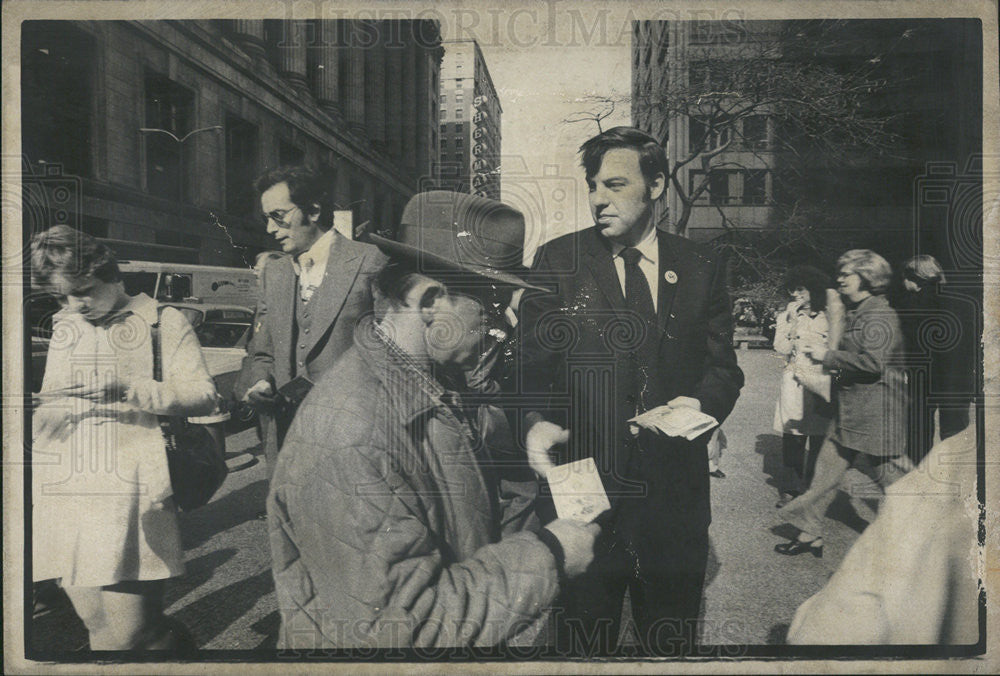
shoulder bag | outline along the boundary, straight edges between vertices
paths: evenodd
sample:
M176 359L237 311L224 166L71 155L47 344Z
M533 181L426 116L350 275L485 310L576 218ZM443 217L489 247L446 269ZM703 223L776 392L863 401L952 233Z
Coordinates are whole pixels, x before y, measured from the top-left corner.
M169 472L175 502L181 510L189 511L205 505L222 485L228 473L223 450L218 447L213 436L204 425L192 423L182 416L158 416L161 430L165 441ZM160 314L158 320L151 328L154 380L162 383L162 349L160 337Z

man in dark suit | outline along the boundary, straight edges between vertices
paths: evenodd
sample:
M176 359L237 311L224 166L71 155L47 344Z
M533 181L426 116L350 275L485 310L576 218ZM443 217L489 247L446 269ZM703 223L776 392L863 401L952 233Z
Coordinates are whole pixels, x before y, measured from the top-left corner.
M554 610L557 647L571 654L613 653L617 644L624 592L628 588L641 647L652 655L689 652L697 636L696 626L707 560L710 507L706 444L711 432L690 441L643 430L635 437L626 420L662 404L701 410L722 422L732 409L744 380L732 347L731 305L722 262L709 250L686 239L657 230L652 219L653 202L664 192L667 169L664 151L653 138L636 129L619 126L589 140L581 147L594 226L546 243L536 255L533 282L556 290L556 296L527 296L522 306L521 407L528 410L526 444L532 466L542 473L551 463L550 450L563 443L560 462L594 456L613 509L606 516L604 539L588 574L568 584Z
M254 333L239 381L247 388L236 393L262 414L273 417L272 424L265 425L264 449L270 475L281 443L310 382L315 382L353 342L354 330L358 320L373 309L369 280L384 266L386 258L375 246L350 240L332 229L332 213L329 206L326 182L319 173L302 166L278 168L261 176L256 184L267 229L287 255L270 261L260 276L260 295ZM278 391L293 381L304 386L283 395Z

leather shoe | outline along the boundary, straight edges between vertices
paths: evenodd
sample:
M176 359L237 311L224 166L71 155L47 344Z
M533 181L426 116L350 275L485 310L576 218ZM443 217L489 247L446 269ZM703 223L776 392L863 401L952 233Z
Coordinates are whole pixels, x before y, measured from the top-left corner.
M806 542L795 540L775 545L774 551L782 555L793 556L808 552L817 558L821 558L823 551L823 544L813 544L821 538L819 538Z
M726 474L720 469L716 469L709 473L711 477L716 478L726 478Z

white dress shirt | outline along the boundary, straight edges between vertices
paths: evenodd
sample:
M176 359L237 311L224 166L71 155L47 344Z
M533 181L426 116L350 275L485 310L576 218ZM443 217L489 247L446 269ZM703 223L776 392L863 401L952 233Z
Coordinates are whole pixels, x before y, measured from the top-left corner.
M319 287L323 280L332 245L337 234L334 230L330 229L320 236L307 251L299 255L297 259L293 259L293 267L299 279L299 293L304 301L308 301L315 289Z
M658 277L659 249L657 239L657 230L655 226L648 235L634 247L640 252L639 267L648 282L652 298L654 309L657 309L658 295ZM613 255L613 260L623 294L626 292L625 269L625 263L620 254L627 247L615 242L611 242Z

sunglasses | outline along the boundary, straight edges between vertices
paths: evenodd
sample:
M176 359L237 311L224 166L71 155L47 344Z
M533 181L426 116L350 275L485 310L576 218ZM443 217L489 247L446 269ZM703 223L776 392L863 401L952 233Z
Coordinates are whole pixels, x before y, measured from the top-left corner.
M261 215L264 225L266 225L273 220L280 228L289 228L292 224L285 220L289 214L300 209L296 205L288 209L276 209Z

